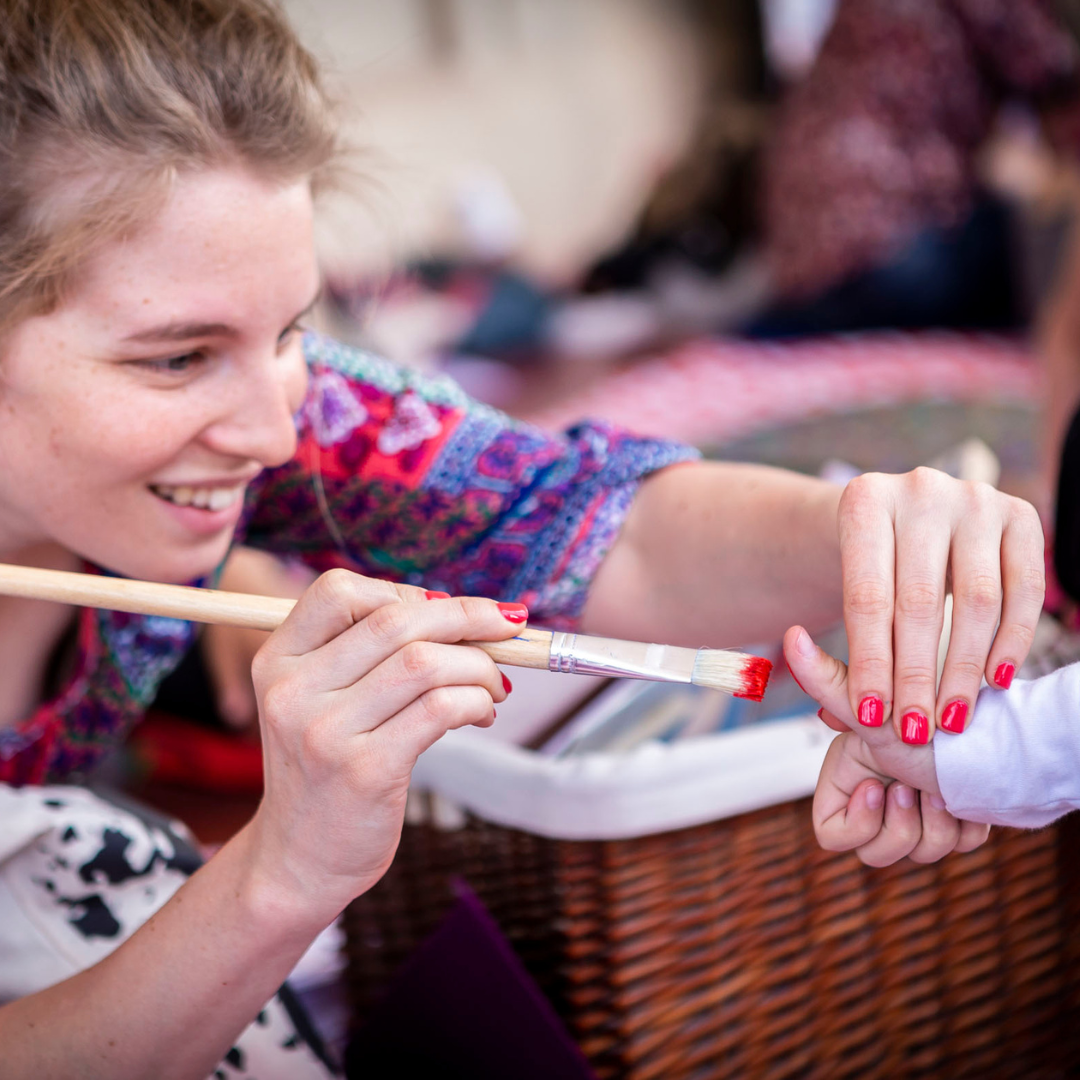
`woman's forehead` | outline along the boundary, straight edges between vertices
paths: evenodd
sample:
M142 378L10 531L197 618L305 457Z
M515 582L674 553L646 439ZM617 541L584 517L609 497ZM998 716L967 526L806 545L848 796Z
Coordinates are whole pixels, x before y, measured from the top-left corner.
M161 211L131 236L107 244L85 263L68 293L68 303L114 317L122 314L137 321L190 317L187 308L194 304L202 320L217 321L214 311L261 295L266 302L295 302L295 296L310 293L317 278L313 239L313 207L307 180L275 185L240 169L230 169L179 176Z

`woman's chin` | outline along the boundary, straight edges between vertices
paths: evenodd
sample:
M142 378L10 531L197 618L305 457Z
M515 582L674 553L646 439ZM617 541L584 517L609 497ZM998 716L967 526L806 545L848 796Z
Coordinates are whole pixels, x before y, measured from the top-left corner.
M110 572L132 579L154 581L170 584L185 584L212 576L227 556L232 545L233 533L231 528L226 534L180 550L170 550L161 546L155 551L120 551L98 555L88 552L85 556L91 562Z

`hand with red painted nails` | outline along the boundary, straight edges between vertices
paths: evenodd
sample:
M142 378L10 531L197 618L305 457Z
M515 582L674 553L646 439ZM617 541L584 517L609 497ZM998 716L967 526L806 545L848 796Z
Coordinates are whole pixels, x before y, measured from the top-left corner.
M938 727L957 735L967 727L983 675L991 685L1006 689L1027 654L1043 601L1043 533L1034 507L984 484L956 480L934 469L921 468L903 475L865 474L849 482L838 507L845 618L849 641L849 707L864 728L878 727L891 717L897 735L910 744L927 744ZM951 589L953 599L950 644L939 684L937 678L937 652L944 619L946 593Z
M257 654L253 667L263 738L266 795L247 831L284 904L315 910L323 925L384 873L397 848L411 772L418 755L448 731L468 725L488 726L511 686L487 653L460 642L501 640L518 634L528 613L524 606L474 597L454 598L335 569L316 580Z
M849 706L848 668L818 648L801 627L794 627L785 635L784 648L789 668L808 693L824 705L820 715L829 726L842 733L832 742L822 767L814 797L813 814L815 833L822 847L835 851L855 850L861 861L872 866L885 866L907 857L919 863L935 862L949 853L970 851L984 842L989 832L988 825L959 820L947 810L938 779L933 745L913 745L899 740L890 725L861 726Z

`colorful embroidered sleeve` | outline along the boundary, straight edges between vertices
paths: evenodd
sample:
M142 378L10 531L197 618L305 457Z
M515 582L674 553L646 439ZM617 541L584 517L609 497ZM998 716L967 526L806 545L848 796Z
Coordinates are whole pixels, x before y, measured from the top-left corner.
M320 570L342 564L364 573L450 592L520 600L548 624L569 622L579 616L589 582L616 537L641 478L656 469L698 456L693 449L658 440L639 438L602 423L585 423L560 436L525 425L469 399L451 380L425 377L311 334L305 340L312 380L299 423L300 447L293 462L264 474L252 490L243 531L245 544L299 556Z

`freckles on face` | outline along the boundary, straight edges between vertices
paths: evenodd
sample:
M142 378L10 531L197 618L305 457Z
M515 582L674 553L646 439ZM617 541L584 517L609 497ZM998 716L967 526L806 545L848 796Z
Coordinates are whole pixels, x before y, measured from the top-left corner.
M319 284L312 239L312 208L308 184L272 185L241 171L216 171L180 177L162 213L136 236L109 244L88 263L65 302L56 311L15 326L0 355L0 533L0 553L22 543L51 540L123 574L181 581L209 572L226 552L234 525L190 509L185 516L153 493L162 484L238 485L289 453L292 414L301 399L306 375L298 339L288 328L310 302Z

